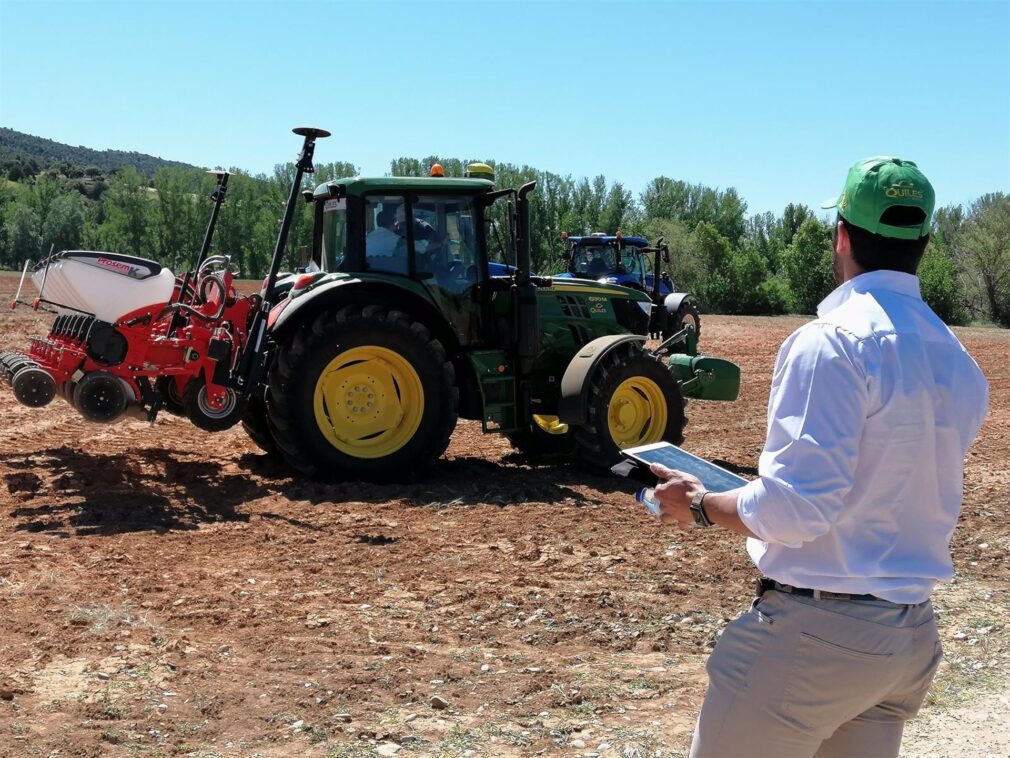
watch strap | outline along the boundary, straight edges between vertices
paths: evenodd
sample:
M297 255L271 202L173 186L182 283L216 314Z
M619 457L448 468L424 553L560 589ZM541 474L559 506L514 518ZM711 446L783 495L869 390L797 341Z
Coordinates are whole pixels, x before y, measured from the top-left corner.
M703 502L706 495L709 494L707 490L703 490L692 498L690 507L695 523L704 527L711 527L713 523L704 508Z

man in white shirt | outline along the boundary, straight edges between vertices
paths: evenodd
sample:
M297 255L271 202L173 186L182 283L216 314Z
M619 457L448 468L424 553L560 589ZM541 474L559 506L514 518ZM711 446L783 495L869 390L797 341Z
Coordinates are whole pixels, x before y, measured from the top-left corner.
M366 235L366 256L373 257L392 256L403 239L395 230L396 214L397 210L385 203L383 207L377 214L375 228Z
M747 536L748 553L764 577L752 609L727 627L708 662L710 686L697 724L691 758L869 758L898 756L903 726L920 708L943 653L929 599L934 584L953 575L949 545L962 502L964 456L984 422L989 389L980 369L956 338L922 300L915 272L927 242L934 202L933 188L913 162L882 156L861 161L850 169L842 195L824 206L837 208L833 262L839 287L818 306L818 318L791 334L778 353L769 400L767 440L759 462L759 477L742 488L727 493L706 493L695 477L654 465L653 471L663 482L656 490L664 520L722 526Z

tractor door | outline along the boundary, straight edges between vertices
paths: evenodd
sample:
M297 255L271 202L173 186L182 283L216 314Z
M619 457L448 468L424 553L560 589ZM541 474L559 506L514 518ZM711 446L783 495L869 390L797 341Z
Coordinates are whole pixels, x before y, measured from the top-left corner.
M413 259L412 276L423 284L453 329L461 345L475 345L481 341L481 285L486 279L477 205L473 196L432 194L409 197L410 212L414 220L412 229Z

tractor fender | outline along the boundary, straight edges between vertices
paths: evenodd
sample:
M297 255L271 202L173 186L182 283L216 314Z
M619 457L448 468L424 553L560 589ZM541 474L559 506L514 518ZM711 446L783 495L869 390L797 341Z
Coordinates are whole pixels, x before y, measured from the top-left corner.
M595 368L603 358L618 346L631 342L645 343L645 335L627 334L601 336L584 345L570 361L561 380L561 392L558 415L561 422L574 425L584 425L588 422L587 407L589 392L589 382Z
M692 302L694 299L690 293L683 293L673 292L666 296L664 300L664 306L669 314L674 315L680 310L681 306L684 302Z
M269 320L270 332L275 335L279 335L292 325L301 321L303 317L314 315L328 301L327 294L335 297L341 295L336 290L351 284L361 284L361 279L352 278L328 282L315 288L296 298L285 297L273 307L278 310L277 316Z
M286 302L282 300L275 308L280 308L277 318L270 321L270 333L276 338L295 325L314 318L321 311L333 307L334 303L364 305L381 302L408 313L426 325L443 343L448 351L458 346L455 339L442 316L433 305L409 290L383 282L365 280L353 276L324 283Z
M480 418L481 412L480 392L477 379L472 367L461 353L458 340L444 317L432 304L408 289L390 283L363 279L352 276L324 283L295 298L281 300L274 309L279 309L276 317L269 322L269 333L275 341L283 339L288 331L306 323L310 323L323 311L350 304L367 305L377 303L408 313L412 318L424 324L445 348L455 368L460 392L460 412L467 418Z

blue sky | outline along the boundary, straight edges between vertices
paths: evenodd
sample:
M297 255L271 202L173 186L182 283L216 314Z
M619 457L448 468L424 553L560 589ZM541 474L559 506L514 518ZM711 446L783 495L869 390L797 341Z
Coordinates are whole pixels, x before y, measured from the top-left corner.
M368 174L384 174L393 157L436 154L492 158L578 176L605 175L637 193L658 174L740 191L752 212L781 210L788 201L816 205L839 190L848 165L867 155L891 154L916 160L937 187L938 204L965 203L988 191L1010 191L1010 1L990 2L575 2L557 1L385 2L191 0L126 2L30 0L0 0L0 125L75 145L134 150L201 165L221 165L268 173L275 163L293 159L299 143L287 130L296 125L319 125L335 133L317 147L317 161L350 160Z

